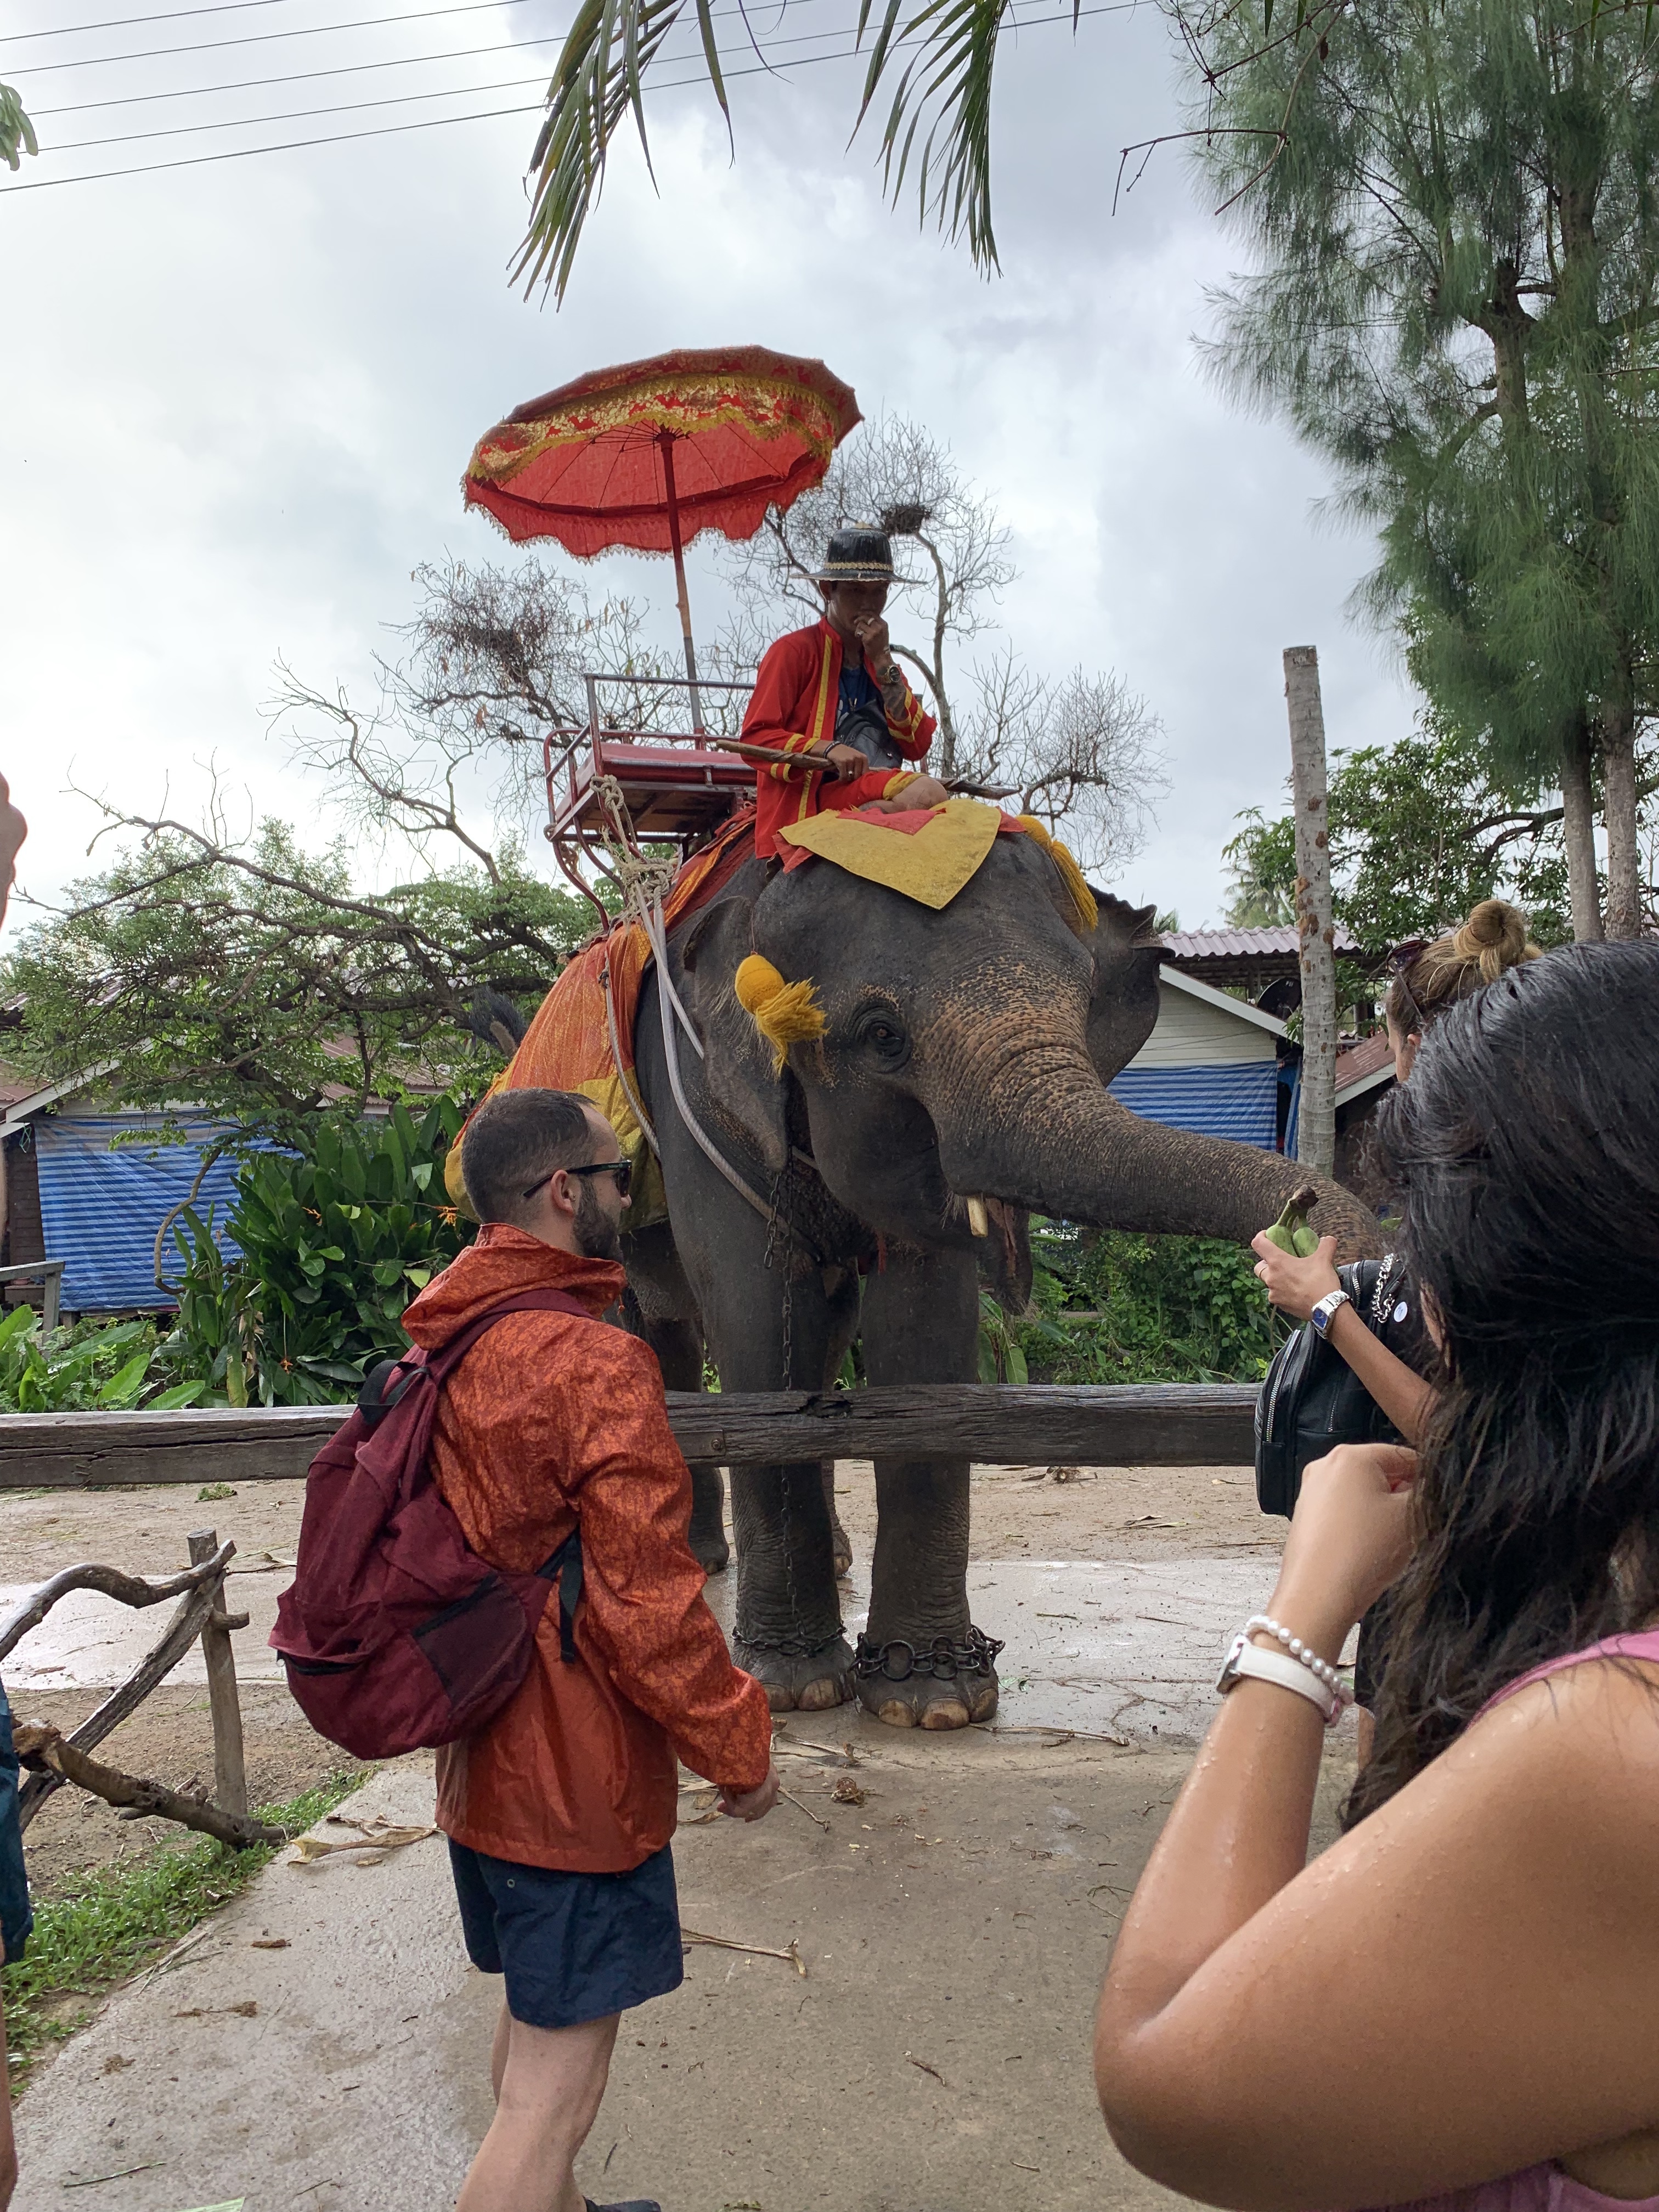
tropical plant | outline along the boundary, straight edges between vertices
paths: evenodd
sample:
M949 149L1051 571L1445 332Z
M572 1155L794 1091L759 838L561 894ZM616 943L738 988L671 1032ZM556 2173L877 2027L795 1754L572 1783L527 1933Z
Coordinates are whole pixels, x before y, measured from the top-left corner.
M1221 297L1214 367L1249 404L1275 407L1334 467L1343 509L1378 528L1382 555L1361 603L1404 641L1410 669L1447 727L1479 743L1499 785L1560 787L1575 935L1632 937L1643 927L1638 744L1659 710L1659 25L1650 7L1602 0L1396 0L1298 10L1295 31L1265 45L1224 4L1202 46L1206 74L1194 119L1203 167L1254 252L1253 272ZM1593 805L1599 772L1607 841L1605 926L1596 883Z
M39 150L35 131L15 88L0 82L0 157L13 173L20 167L20 149L34 157Z
M222 1230L237 1249L232 1256L222 1249L211 1213L185 1209L173 1231L184 1261L175 1338L180 1357L231 1403L306 1404L342 1401L355 1395L370 1364L408 1348L399 1320L409 1301L461 1249L467 1235L445 1196L443 1164L464 1119L459 1103L446 1096L432 1103L418 1126L401 1103L377 1123L338 1115L317 1121L302 1152L255 1152L239 1166L236 1196Z
M1000 0L860 0L850 52L868 52L855 135L885 83L894 83L878 146L884 185L894 199L913 178L922 221L931 216L953 241L965 236L976 264L988 271L999 264L992 215L991 161L993 91L1000 41L1029 24ZM644 98L653 64L691 58L683 44L665 48L675 29L695 17L702 59L729 133L731 120L712 0L582 0L555 66L542 126L528 164L534 179L531 224L512 273L532 287L544 282L562 299L587 216L599 197L611 143L631 115L649 166ZM1201 68L1218 27L1261 25L1260 46L1269 48L1285 41L1290 19L1297 32L1342 13L1353 0L1282 0L1274 34L1274 0L1159 0L1185 46ZM744 53L770 67L765 40L790 41L789 0L784 0L762 33L743 10ZM1070 16L1074 35L1084 14L1078 0Z
M1248 1251L1224 1240L1095 1231L1049 1222L1033 1224L1034 1314L1017 1328L1030 1376L1042 1382L1109 1383L1260 1380L1274 1348L1273 1322Z
M198 1379L166 1385L167 1363L158 1358L157 1325L148 1318L111 1324L87 1319L44 1334L33 1308L21 1304L0 1321L0 1413L35 1413L92 1410L131 1411L143 1404L146 1410L167 1410L195 1403L204 1395L205 1385Z

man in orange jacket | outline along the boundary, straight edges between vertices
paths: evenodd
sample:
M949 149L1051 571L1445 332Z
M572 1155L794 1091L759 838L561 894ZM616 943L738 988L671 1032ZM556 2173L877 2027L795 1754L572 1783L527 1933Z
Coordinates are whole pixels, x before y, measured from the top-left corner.
M906 768L925 759L937 723L924 713L892 653L884 611L894 575L890 542L879 530L859 527L836 532L815 579L826 603L823 620L779 639L763 655L741 732L743 741L778 750L779 763L757 769L757 854L766 859L776 854L778 829L824 810L875 806L885 811L907 811L943 804L949 793L937 779Z
M732 1665L688 1544L691 1480L669 1427L659 1369L647 1344L600 1319L624 1290L617 1236L630 1172L605 1118L574 1093L528 1088L496 1093L470 1121L463 1156L466 1194L483 1226L476 1241L405 1311L408 1334L431 1352L505 1297L544 1286L575 1297L592 1316L525 1310L496 1322L456 1370L439 1400L432 1451L433 1475L475 1552L504 1571L534 1571L578 1528L584 1578L574 1623L576 1663L562 1662L558 1604L546 1608L526 1682L486 1729L438 1753L438 1823L448 1836L466 1946L474 1965L506 1980L492 2062L497 2112L462 2190L456 2212L658 2212L650 2203L593 2209L574 2183L573 2163L599 2110L621 2011L679 1985L683 1956L672 1856L679 1759L721 1788L720 1810L746 1821L768 1813L778 1796L766 1692Z

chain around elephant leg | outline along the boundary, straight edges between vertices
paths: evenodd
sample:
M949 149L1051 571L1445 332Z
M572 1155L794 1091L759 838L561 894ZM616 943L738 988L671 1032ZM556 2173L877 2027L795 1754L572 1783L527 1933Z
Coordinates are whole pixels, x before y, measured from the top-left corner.
M854 1663L858 1697L869 1711L889 1724L945 1731L991 1719L998 1707L999 1685L994 1662L1004 1645L970 1625L961 1640L941 1635L920 1648L900 1638L874 1644L866 1635L859 1638Z

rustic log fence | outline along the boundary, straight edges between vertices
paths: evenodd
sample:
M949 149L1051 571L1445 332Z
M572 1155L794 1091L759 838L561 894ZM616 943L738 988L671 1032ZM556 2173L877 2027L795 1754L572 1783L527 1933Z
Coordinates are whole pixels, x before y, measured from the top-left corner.
M1104 1466L1252 1465L1255 1385L992 1386L949 1385L872 1387L854 1391L668 1395L669 1420L687 1461L785 1462L833 1459L963 1457L984 1464L1028 1465L1073 1462ZM125 1413L80 1413L0 1415L0 1490L298 1479L348 1410L330 1406Z
M242 1730L230 1632L248 1625L248 1614L227 1612L223 1583L236 1546L210 1529L193 1532L188 1539L191 1565L178 1575L154 1581L95 1563L70 1566L30 1591L0 1623L0 1664L61 1599L77 1590L92 1589L131 1607L144 1608L176 1596L181 1601L160 1641L82 1723L66 1735L54 1727L24 1723L15 1729L15 1747L29 1773L19 1794L20 1822L25 1829L49 1796L67 1781L106 1799L128 1817L165 1817L239 1848L286 1840L286 1832L248 1815ZM150 1780L126 1774L92 1758L90 1753L177 1667L199 1638L205 1657L215 1749L216 1801L211 1803Z

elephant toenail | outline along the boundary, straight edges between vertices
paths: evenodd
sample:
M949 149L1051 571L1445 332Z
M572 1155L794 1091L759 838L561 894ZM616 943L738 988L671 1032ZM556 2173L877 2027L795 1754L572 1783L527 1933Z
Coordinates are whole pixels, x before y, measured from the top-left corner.
M910 1705L907 1702L893 1699L884 1703L878 1709L878 1717L887 1724L902 1727L911 1727L915 1725L916 1717Z
M968 1725L969 1717L967 1708L959 1699L951 1698L933 1703L927 1707L921 1717L921 1724L925 1730L949 1730L958 1729Z

